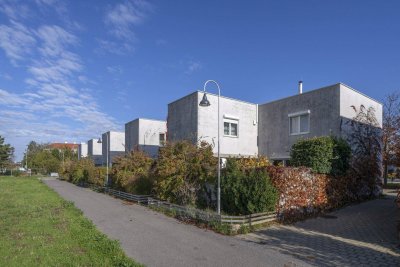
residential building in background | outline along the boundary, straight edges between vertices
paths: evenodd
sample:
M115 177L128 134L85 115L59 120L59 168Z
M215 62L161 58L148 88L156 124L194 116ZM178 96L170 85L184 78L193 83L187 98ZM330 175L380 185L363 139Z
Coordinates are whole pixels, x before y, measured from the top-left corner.
M78 144L73 143L69 143L65 142L66 143L50 143L48 146L49 149L58 149L60 151L67 149L69 149L75 153L79 152L78 151Z
M145 152L152 157L156 157L158 154L159 147L164 145L166 140L166 134L167 130L166 121L157 120L141 118L138 118L125 124L125 150L127 153L135 149L137 149Z
M102 161L103 165L107 165L107 158L108 156L108 160L109 166L111 166L113 161L116 157L125 155L125 133L123 132L109 131L107 132L102 134Z
M102 148L102 144L98 142L98 139L91 139L87 141L88 151L88 157L91 158L96 166L101 166L103 163Z
M88 144L84 143L80 143L78 146L78 159L86 158L88 155Z
M264 155L273 160L288 160L290 157L290 150L292 146L298 139L332 135L340 137L346 137L348 121L353 119L357 115L353 107L359 109L362 104L367 108L371 107L375 110L375 114L380 128L382 127L382 104L371 98L342 83L338 83L333 85L303 93L301 88L299 94L271 102L259 105L259 130L258 134L259 144L259 154ZM302 87L301 83L298 87Z
M198 106L203 96L203 92L197 91L168 104L168 117L167 121L168 129L168 141L185 140L189 140L194 143L205 141L213 145L213 152L217 154L218 112L218 96L213 94L207 93L208 100L212 104L207 107ZM220 152L222 157L241 156L255 156L258 154L257 140L258 129L257 122L258 115L257 114L258 105L256 104L221 96L220 99Z

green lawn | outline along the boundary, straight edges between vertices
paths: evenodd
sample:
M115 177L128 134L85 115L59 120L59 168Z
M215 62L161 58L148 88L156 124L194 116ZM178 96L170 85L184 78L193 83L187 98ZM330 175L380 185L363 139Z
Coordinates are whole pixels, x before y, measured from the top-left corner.
M133 266L141 266L126 256L117 241L112 241L103 234L99 232L91 222L83 216L81 211L74 207L73 203L64 200L36 178L8 177L0 177L0 266Z

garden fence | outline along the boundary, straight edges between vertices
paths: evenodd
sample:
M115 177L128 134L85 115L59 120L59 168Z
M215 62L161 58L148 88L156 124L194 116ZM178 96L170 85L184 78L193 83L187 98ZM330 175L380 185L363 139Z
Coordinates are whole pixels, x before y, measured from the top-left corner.
M117 198L138 203L141 204L170 211L182 217L185 217L191 219L200 220L206 222L217 222L233 224L248 225L253 225L275 221L277 217L276 212L265 212L246 215L241 216L219 215L215 212L200 210L192 207L182 206L159 200L154 198L150 195L136 195L129 193L124 192L105 187L102 187L94 185L90 185L91 188L97 191L100 191L113 196Z

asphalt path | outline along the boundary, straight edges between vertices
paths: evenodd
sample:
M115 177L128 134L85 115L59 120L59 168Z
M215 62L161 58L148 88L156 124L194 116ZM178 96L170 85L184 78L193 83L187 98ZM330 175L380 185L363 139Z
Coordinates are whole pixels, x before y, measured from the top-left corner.
M97 227L101 231L110 238L118 240L127 255L135 260L148 266L307 266L307 263L285 253L280 253L275 250L233 237L221 235L209 230L201 229L195 226L182 223L176 220L142 206L125 202L101 193L95 192L89 189L79 187L67 182L53 179L43 179L44 182L66 200L74 202L76 207L80 209Z

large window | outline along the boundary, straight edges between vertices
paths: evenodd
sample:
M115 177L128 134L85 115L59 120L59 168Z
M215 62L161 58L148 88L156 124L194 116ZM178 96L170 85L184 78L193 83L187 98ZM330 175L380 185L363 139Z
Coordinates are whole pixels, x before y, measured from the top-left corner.
M292 135L309 133L310 129L310 115L309 111L305 112L297 113L293 114L289 114L290 134Z
M238 135L238 120L226 119L224 119L224 136L237 137Z

